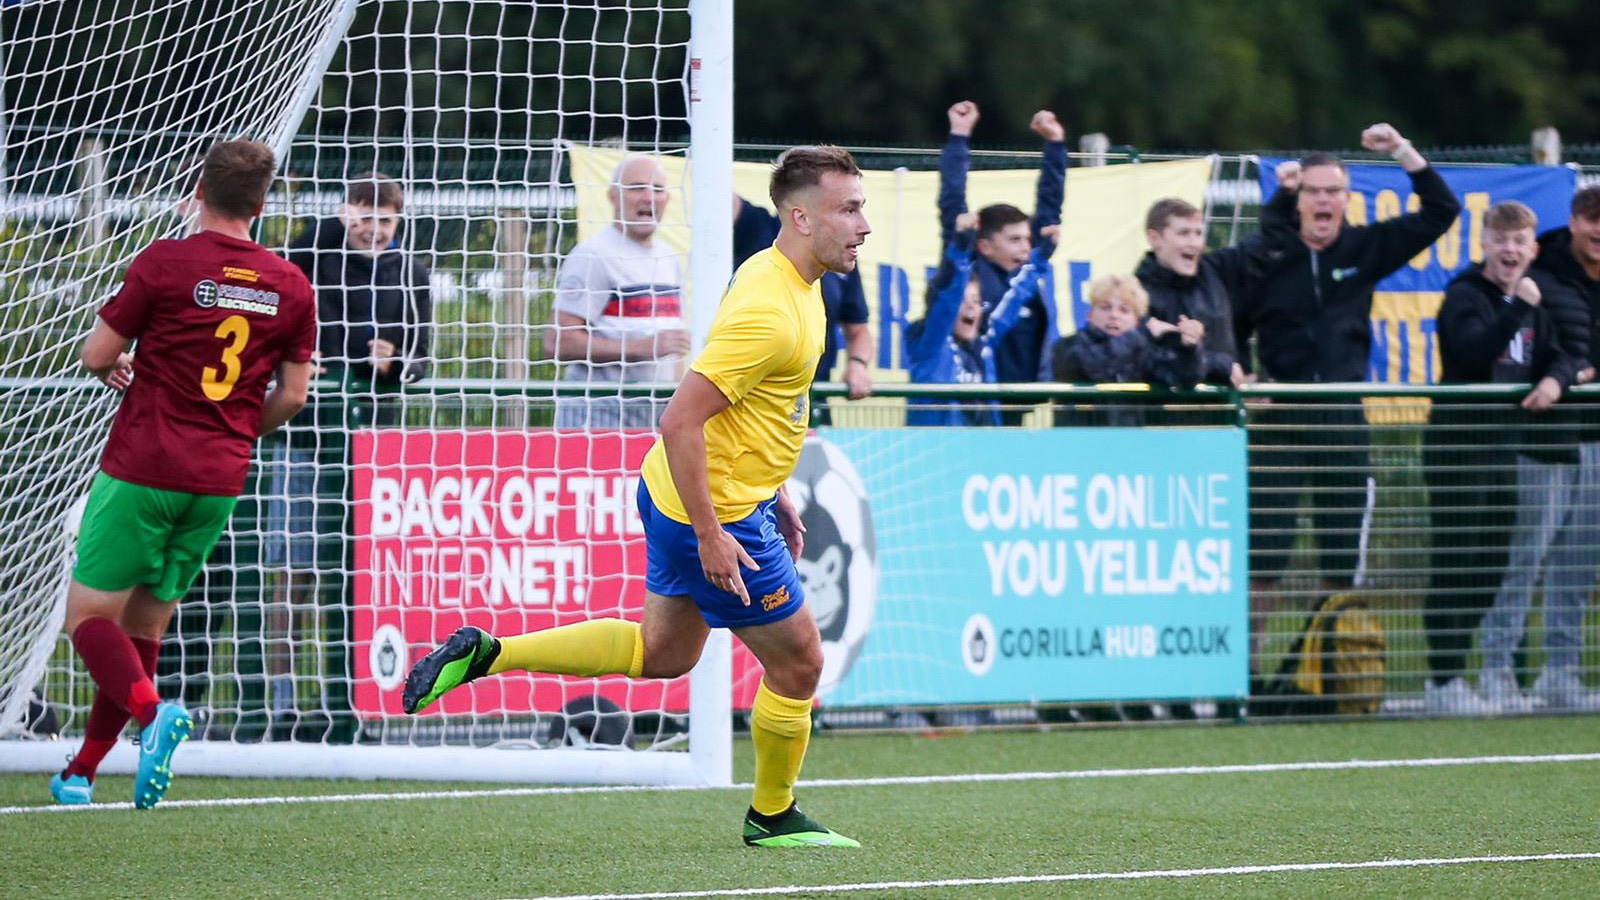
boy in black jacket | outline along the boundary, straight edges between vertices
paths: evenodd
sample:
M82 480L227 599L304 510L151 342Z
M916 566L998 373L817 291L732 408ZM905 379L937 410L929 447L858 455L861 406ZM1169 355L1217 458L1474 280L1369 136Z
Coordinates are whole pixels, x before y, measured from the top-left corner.
M1499 699L1506 712L1524 711L1539 702L1548 710L1594 710L1600 707L1600 696L1583 685L1580 663L1584 619L1597 569L1595 547L1600 544L1600 425L1592 395L1564 402L1551 414L1565 427L1531 429L1516 459L1517 513L1506 570L1493 606L1483 619L1481 688L1487 701ZM1596 340L1600 306L1600 188L1588 187L1574 194L1567 226L1541 234L1530 272L1538 280L1566 349L1579 358L1578 384L1592 380L1600 345ZM1512 667L1514 649L1520 644L1535 585L1541 577L1545 664L1527 696L1520 692ZM1558 305L1558 297L1576 298Z
M1261 241L1250 241L1209 252L1205 252L1205 221L1200 209L1181 199L1168 197L1154 203L1147 213L1145 236L1151 248L1141 260L1134 273L1149 295L1149 316L1159 320L1176 323L1182 316L1202 323L1206 335L1199 349L1201 363L1200 382L1238 386L1255 380L1239 365L1233 325L1232 296L1240 292L1252 268L1257 267L1265 246Z
M1207 331L1199 320L1180 315L1173 323L1152 316L1148 294L1137 279L1124 275L1107 275L1094 279L1087 288L1090 310L1082 327L1074 334L1057 342L1053 350L1053 372L1058 382L1145 383L1171 388L1193 388L1201 376L1199 347Z
M1424 449L1424 474L1429 490L1434 526L1433 583L1424 605L1430 674L1424 693L1426 711L1437 716L1528 712L1531 708L1510 672L1510 646L1502 663L1485 670L1479 695L1465 682L1464 671L1473 633L1491 604L1507 563L1507 535L1520 508L1514 488L1517 449L1549 444L1554 433L1530 418L1550 419L1545 413L1575 381L1583 363L1587 334L1583 304L1573 291L1529 267L1537 253L1534 212L1519 201L1504 201L1488 210L1483 221L1483 260L1451 281L1437 318L1444 382L1492 382L1531 385L1518 410L1499 411L1497 403L1435 401ZM1486 658L1491 641L1487 627L1484 640Z
M1126 275L1107 275L1094 279L1087 288L1090 309L1083 325L1073 334L1057 342L1052 351L1052 370L1056 381L1066 383L1144 383L1165 388L1185 390L1194 387L1201 377L1201 346L1207 331L1201 321L1180 315L1173 323L1150 314L1149 296L1137 278ZM1111 425L1129 427L1161 423L1143 404L1101 403L1084 415L1070 407L1057 408L1056 425Z
M404 205L404 191L396 180L368 171L351 178L337 216L312 222L293 239L285 256L306 274L316 292L319 324L318 351L323 380L338 380L343 386L336 394L314 392L306 407L274 441L263 444L262 478L266 521L262 542L263 564L275 598L265 614L269 695L275 737L288 736L294 727L295 688L289 639L289 609L310 609L314 604L319 558L335 551L322 536L347 534L350 526L341 477L334 472L342 463L346 429L400 424L399 388L427 375L432 309L429 268L398 245L397 235Z
M426 266L399 247L396 238L405 196L397 181L376 173L364 173L351 180L338 216L317 221L302 230L288 247L287 258L304 271L317 291L320 330L319 343L320 362L330 376L347 370L352 378L384 387L406 384L424 377L428 368L429 334L432 323L430 276ZM394 419L392 413L379 418Z

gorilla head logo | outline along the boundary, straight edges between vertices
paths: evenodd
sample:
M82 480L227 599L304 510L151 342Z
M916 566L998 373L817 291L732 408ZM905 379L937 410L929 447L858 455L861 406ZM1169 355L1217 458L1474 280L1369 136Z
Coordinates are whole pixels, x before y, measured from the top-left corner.
M813 502L801 517L806 529L806 545L802 558L795 563L805 591L806 598L824 641L836 641L842 638L850 612L850 584L847 575L853 549L840 538L837 527L825 508Z
M814 436L806 441L794 474L786 486L806 528L804 553L796 565L805 591L806 599L821 634L825 665L817 691L824 694L839 683L860 653L873 619L876 597L876 547L869 506L862 480L842 450Z

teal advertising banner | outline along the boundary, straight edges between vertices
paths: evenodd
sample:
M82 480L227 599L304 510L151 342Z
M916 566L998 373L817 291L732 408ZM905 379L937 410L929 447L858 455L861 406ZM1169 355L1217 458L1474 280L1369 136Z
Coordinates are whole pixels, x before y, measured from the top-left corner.
M1113 700L1244 696L1248 687L1246 442L1237 429L916 429L870 430L823 428L817 432L833 472L862 494L868 525L849 525L873 546L833 565L806 564L808 603L815 593L832 671L823 683L823 702L836 706ZM814 590L812 584L843 585L845 589ZM861 578L870 553L871 581ZM817 501L839 491L816 490Z

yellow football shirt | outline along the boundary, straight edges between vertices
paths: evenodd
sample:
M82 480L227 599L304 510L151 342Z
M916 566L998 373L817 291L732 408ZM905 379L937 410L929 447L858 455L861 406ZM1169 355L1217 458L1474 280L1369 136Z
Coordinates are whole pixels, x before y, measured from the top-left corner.
M744 518L759 504L771 498L793 472L809 425L809 390L825 343L825 309L818 284L805 282L790 261L773 246L754 255L739 268L715 315L704 349L690 367L711 381L732 404L705 424L708 484L719 522L726 523ZM656 507L672 519L688 524L690 520L670 475L663 442L659 438L642 463L641 473Z

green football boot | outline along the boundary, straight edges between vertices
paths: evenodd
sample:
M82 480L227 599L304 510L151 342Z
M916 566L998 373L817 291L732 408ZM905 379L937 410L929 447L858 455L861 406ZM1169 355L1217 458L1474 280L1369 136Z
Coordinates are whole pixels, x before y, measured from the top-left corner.
M413 666L406 679L403 694L403 707L406 713L415 714L455 687L484 676L501 651L498 639L475 627L465 625Z
M800 811L794 803L784 812L770 816L763 815L750 808L744 820L743 839L747 846L773 847L828 847L859 848L860 842L831 831Z

